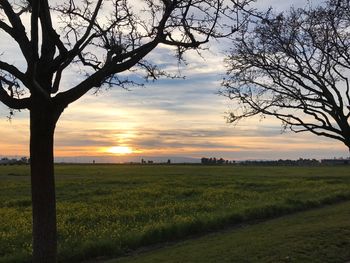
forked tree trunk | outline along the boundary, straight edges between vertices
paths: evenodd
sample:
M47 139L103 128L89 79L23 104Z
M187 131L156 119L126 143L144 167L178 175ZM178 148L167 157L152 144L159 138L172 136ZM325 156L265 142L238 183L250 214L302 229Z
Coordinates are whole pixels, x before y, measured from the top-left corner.
M37 263L48 262L56 262L57 258L57 239L56 216L55 178L54 177L54 158L53 154L54 132L56 123L58 118L52 112L48 111L47 107L35 107L30 110L30 153L31 175L32 208L33 230L33 262Z

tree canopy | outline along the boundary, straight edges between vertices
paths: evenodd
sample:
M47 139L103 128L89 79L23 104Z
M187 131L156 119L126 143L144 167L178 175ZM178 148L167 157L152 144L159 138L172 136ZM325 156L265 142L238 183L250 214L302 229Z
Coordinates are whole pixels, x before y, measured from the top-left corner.
M281 120L284 129L290 129L295 132L302 132L307 131L315 134L332 138L340 141L350 148L350 87L349 83L350 73L350 11L349 0L330 1L316 6L309 6L297 9L293 8L283 13L275 14L272 9L264 13L256 12L239 32L233 41L233 45L230 55L227 59L228 74L223 83L222 94L232 100L238 105L228 116L229 122L235 122L243 118L259 115L271 115Z
M167 74L144 57L159 44L177 47L177 59L188 49L200 49L201 45L208 42L210 37L222 37L235 31L235 26L231 27L219 22L221 18L228 17L232 10L225 6L224 1L171 1L167 0L157 1L146 0L133 2L124 0L73 1L13 1L3 0L0 4L0 29L15 40L19 47L26 64L24 71L4 61L0 61L1 76L0 100L9 107L15 109L30 108L30 97L27 92L38 94L42 100L54 100L63 107L76 100L93 88L98 88L105 84L113 86L122 86L135 83L132 79L124 78L119 74L129 70L143 72L145 78L157 78ZM65 87L63 92L60 84L62 77L72 64L76 64L84 68L85 79L73 87ZM24 22L30 15L30 25Z

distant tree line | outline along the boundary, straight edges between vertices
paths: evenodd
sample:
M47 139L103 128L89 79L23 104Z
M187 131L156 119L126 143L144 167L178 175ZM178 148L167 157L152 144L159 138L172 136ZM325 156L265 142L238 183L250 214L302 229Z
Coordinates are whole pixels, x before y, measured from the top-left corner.
M29 164L30 162L30 160L26 157L21 157L20 159L14 158L10 158L4 157L0 159L0 165L20 165Z
M283 159L275 160L254 160L238 161L238 162L230 160L231 161L220 158L210 157L212 158L201 157L201 164L210 165L219 165L230 164L247 166L251 165L252 166L256 165L261 166L307 166L330 165L350 165L350 159L346 159L340 158L316 160L317 159L306 159L300 158L297 160L288 160L290 159L282 160Z
M327 166L340 165L350 165L350 159L348 158L346 159L342 158L324 159L320 160L312 159L305 159L301 158L297 160L281 160L283 159L277 160L259 160L261 161L254 160L242 161L237 164L242 165L255 165L274 166L314 166L323 165Z
M319 161L315 159L305 159L301 158L297 160L288 160L290 159L284 160L281 159L277 160L250 160L239 162L240 165L257 165L276 166L313 166L320 165L320 161Z
M236 162L234 161L232 161L226 160L222 158L211 157L211 158L202 157L201 159L201 163L204 164L232 164Z
M153 164L156 163L152 160L144 160L142 157L141 162L141 164ZM168 158L167 162L163 162L163 164L171 164L171 160L169 159Z

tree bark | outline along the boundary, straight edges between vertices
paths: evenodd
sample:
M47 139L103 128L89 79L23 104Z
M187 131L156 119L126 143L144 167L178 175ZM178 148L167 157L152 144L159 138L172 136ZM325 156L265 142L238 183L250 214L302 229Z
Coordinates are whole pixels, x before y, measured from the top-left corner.
M57 238L56 215L55 179L54 176L54 156L53 152L54 138L54 132L58 116L51 110L47 109L51 107L42 107L34 106L30 110L30 153L31 175L32 208L33 230L33 256L32 261L36 263L52 262L56 262L57 258Z

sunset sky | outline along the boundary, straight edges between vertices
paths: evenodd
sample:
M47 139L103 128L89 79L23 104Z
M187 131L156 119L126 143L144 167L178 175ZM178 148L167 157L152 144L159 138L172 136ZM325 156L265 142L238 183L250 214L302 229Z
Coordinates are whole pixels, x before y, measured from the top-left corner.
M94 159L101 161L136 161L142 158L162 157L166 158L183 157L197 158L214 156L237 160L250 159L266 159L329 158L347 156L347 150L342 143L308 134L281 133L280 121L270 118L264 119L254 118L242 121L236 125L226 124L225 115L232 107L231 102L217 94L221 80L225 73L223 45L214 41L209 45L209 52L205 53L205 59L199 57L194 53L188 53L186 57L188 65L180 68L180 72L187 78L171 80L164 79L149 83L144 87L136 87L126 90L118 88L104 89L96 95L90 93L68 107L64 112L57 126L55 140L55 155L58 160L79 160L90 161ZM12 122L7 120L9 111L4 105L0 105L0 156L28 156L29 148L29 128L28 111L16 112ZM162 65L164 69L177 70L178 65L171 49L161 46L151 54L151 59ZM8 39L0 38L0 51L15 64L19 62L18 51ZM73 70L66 76L63 84L68 88L76 82L80 75ZM286 8L287 3L279 1L257 1L260 7L276 6L280 9ZM296 6L307 3L305 1L285 1Z

